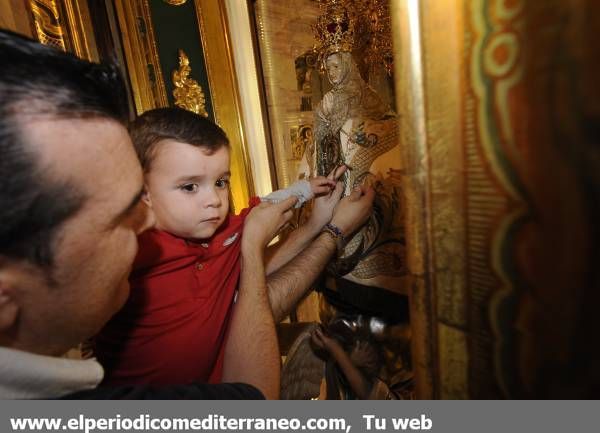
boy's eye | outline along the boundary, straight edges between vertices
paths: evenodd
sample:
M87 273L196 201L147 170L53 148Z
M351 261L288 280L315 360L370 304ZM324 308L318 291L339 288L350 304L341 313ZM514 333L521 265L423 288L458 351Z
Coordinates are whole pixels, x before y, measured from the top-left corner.
M194 193L198 191L198 184L195 184L192 183L188 184L183 184L178 188L187 193Z
M224 188L228 187L229 183L230 183L229 179L224 178L220 178L222 179L217 180L215 184L216 186L220 188Z

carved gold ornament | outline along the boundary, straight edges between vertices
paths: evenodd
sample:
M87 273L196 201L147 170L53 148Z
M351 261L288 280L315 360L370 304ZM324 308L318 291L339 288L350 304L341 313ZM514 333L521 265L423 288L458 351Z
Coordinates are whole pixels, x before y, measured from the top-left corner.
M179 6L185 4L187 0L162 0L166 3L173 6Z
M188 57L183 50L179 49L179 68L173 72L172 77L173 83L175 87L173 91L173 95L175 99L175 105L206 117L208 114L205 108L205 96L201 87L195 80L189 77L191 70Z
M59 7L55 0L36 0L30 2L30 6L33 16L33 23L36 35L38 39L41 43L61 49L62 51L66 51L66 47L62 25L60 18Z
M365 38L358 45L364 48L365 61L372 71L377 66L383 64L388 75L392 75L393 65L391 19L388 2L388 0L370 0L363 3L363 9L359 12L362 18L357 34L361 35Z

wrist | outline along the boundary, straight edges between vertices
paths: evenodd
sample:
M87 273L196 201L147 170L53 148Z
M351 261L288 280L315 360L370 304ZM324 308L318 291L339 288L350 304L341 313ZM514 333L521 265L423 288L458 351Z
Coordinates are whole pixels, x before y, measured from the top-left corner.
M323 231L327 231L331 233L337 238L341 240L341 241L345 241L345 231L337 225L332 222L327 222L322 228Z
M329 223L336 227L341 231L344 236L348 236L350 233L349 228L337 219L336 219L335 214Z
M309 218L303 226L308 232L314 236L318 234L323 228L325 226L325 222L320 221L314 218Z
M342 253L345 245L345 239L340 229L336 226L328 222L323 228L320 234L328 238L335 248L336 255L339 257Z
M250 238L243 238L242 240L241 251L243 255L248 256L248 258L255 257L259 254L261 258L264 249L261 243Z

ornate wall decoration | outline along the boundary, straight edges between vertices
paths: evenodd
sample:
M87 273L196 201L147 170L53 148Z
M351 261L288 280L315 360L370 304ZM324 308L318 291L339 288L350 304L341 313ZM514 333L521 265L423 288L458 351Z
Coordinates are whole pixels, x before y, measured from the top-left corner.
M597 237L599 180L598 173L598 129L600 88L595 77L600 72L599 49L592 36L600 20L600 9L594 1L584 1L578 5L562 0L547 1L458 0L451 2L426 2L427 8L419 9L420 2L392 2L396 33L396 76L398 104L403 113L403 180L407 203L407 262L414 277L411 316L418 396L430 398L591 398L600 386L594 367L600 359L600 350L591 343L600 323L591 306L600 302Z
M98 61L98 56L95 45L89 12L86 5L74 0L28 0L28 5L32 15L32 24L35 35L41 43L53 46L64 51L67 51L87 60Z
M34 28L39 41L44 44L54 46L66 52L66 45L63 37L63 33L59 19L59 13L56 1L52 0L37 0L30 3L34 19Z
M486 3L480 0L467 6L469 17L465 49L471 58L468 76L470 90L464 99L465 126L464 143L465 147L466 187L467 247L469 299L471 304L470 325L480 331L472 337L474 350L470 356L472 391L475 395L491 397L498 394L497 386L506 397L511 396L506 379L515 375L513 369L503 363L502 351L511 338L502 328L498 315L503 303L519 288L518 277L507 261L506 252L514 251L514 239L510 234L516 230L530 211L519 177L507 158L509 147L515 144L511 110L516 108L509 103L508 97L523 80L523 67L519 54L521 49L518 32L522 27L522 1L512 2L510 6L503 2ZM491 316L476 314L476 311L488 311ZM504 373L494 378L490 370ZM504 320L512 312L503 311Z
M389 7L389 0L370 0L357 2L360 11L360 15L358 34L363 36L358 45L362 47L364 58L364 62L367 66L370 74L376 73L377 66L383 65L387 74L392 76L393 70L392 33L390 12Z
M175 87L173 94L175 101L175 105L206 117L208 116L205 106L205 98L203 90L196 80L189 77L191 70L189 59L183 50L179 50L179 69L173 71L172 78Z

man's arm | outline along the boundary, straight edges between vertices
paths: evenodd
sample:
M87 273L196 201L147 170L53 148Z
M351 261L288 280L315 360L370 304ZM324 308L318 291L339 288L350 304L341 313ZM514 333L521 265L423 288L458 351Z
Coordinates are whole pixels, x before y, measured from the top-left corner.
M284 266L295 257L310 244L320 232L321 228L307 224L303 224L296 229L292 231L282 240L273 245L268 247L265 252L266 271L266 275L270 276Z
M279 270L267 278L268 292L275 322L282 321L306 294L332 257L336 250L336 241L329 233L321 233L312 243L292 260ZM355 232L368 218L371 213L374 196L374 189L363 187L354 191L348 196L341 200L336 207L331 222L340 229L346 237Z
M315 199L315 205L313 213L308 221L290 233L286 238L275 245L267 249L266 254L266 274L269 276L279 270L293 259L310 244L321 231L324 225L331 220L334 207L338 202L343 188L341 183L338 183L335 190L329 195Z
M337 182L334 190L329 193L315 198L313 210L307 222L293 231L283 240L267 249L266 254L266 273L268 276L280 269L294 258L310 244L321 231L324 225L328 223L332 218L335 207L339 201L343 190L343 186L341 182ZM334 169L327 177L333 185L346 171L346 166L341 166Z
M321 233L314 241L291 262L278 271L268 277L267 282L269 296L275 322L281 322L305 295L333 256L336 251L336 243L332 236L326 233Z
M279 395L280 371L280 356L274 322L266 287L263 255L266 244L273 236L292 216L291 209L298 199L292 198L273 205L264 203L253 209L246 219L242 241L242 265L239 289L227 338L222 378L224 382L242 382L255 386L269 399L276 399Z

